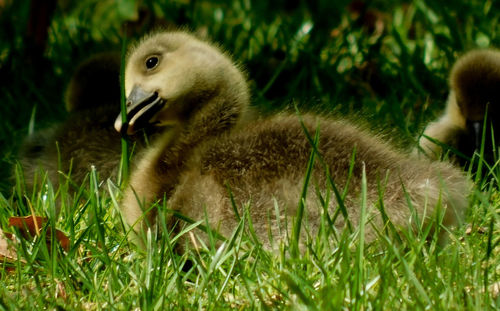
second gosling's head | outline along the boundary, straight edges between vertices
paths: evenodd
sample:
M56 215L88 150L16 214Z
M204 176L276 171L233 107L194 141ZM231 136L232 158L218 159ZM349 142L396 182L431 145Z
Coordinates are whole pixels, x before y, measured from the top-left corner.
M192 112L219 96L223 99L235 101L235 105L246 105L248 98L247 85L242 73L220 49L210 44L196 38L192 35L181 31L161 32L147 36L131 48L128 55L125 73L125 91L127 95L127 122L123 123L120 115L116 120L115 125L116 130L124 133L131 134L148 125L167 126L189 119Z
M119 81L120 71L120 54L115 52L104 52L92 56L80 64L76 69L71 79L67 88L65 98L67 111L71 112L75 112L94 109L105 106L116 107L120 100L120 85Z
M500 141L496 138L494 142L491 133L491 129L493 129L495 137L499 137L500 127L500 51L491 49L484 50L475 50L467 53L458 60L453 67L450 76L451 95L449 99L454 100L465 123L465 128L457 134L456 143L457 149L463 154L470 157L484 145L484 159L490 163L494 163L493 149ZM487 132L483 133L483 127L486 121ZM467 161L460 159L460 163L465 164Z
M456 100L461 112L467 121L476 122L483 120L487 109L489 116L494 116L499 108L500 92L500 50L486 49L488 50L475 50L468 53L459 59L453 67L450 76L450 84Z

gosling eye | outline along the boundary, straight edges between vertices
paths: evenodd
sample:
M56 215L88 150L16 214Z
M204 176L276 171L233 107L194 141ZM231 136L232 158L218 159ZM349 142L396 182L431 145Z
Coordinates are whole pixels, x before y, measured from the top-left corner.
M160 59L156 56L150 56L152 57L148 57L145 62L145 67L146 65L147 70L151 70L158 66L159 60Z

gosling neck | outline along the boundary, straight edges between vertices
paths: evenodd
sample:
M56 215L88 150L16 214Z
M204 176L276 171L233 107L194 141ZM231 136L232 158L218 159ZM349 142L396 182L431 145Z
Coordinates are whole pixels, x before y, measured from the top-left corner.
M164 134L159 143L163 145L159 149L164 151L158 158L161 162L159 166L165 170L182 167L184 161L189 153L200 144L208 140L225 134L229 132L241 122L247 110L249 100L246 88L240 92L220 92L210 98L197 109L193 113L188 119L182 122L172 130Z

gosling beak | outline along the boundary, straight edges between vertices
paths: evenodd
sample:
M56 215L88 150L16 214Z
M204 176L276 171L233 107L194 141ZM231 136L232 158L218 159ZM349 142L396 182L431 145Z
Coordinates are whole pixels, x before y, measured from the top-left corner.
M482 120L480 121L471 121L470 124L470 128L472 131L472 133L474 141L474 146L476 150L480 150L482 139L482 130L483 122Z
M137 85L135 85L127 98L126 109L127 107L127 122L122 122L121 114L119 114L115 121L114 125L115 129L123 135L131 135L150 124L151 119L164 107L165 101L159 96L157 92L147 92Z

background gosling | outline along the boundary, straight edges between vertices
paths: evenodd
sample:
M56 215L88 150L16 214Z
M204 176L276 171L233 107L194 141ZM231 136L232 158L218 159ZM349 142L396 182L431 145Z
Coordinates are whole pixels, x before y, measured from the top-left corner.
M24 172L25 180L28 192L34 189L34 175L40 172L47 172L48 178L56 190L60 181L68 178L79 188L93 165L96 169L102 181L111 178L115 180L120 162L121 150L120 135L115 131L113 126L116 114L120 112L120 85L119 80L121 61L120 54L109 52L95 55L82 63L77 67L67 88L65 102L69 115L65 121L50 128L36 132L27 138L22 147L19 156L19 160ZM145 146L144 132L131 138L137 143L136 152ZM39 173L39 183L41 177Z
M467 53L456 61L450 73L450 91L445 112L438 120L429 124L419 142L421 148L430 158L437 159L444 153L441 145L430 140L425 135L457 150L467 158L452 156L453 160L463 165L471 158L476 150L480 150L483 134L483 126L486 118L486 126L484 150L484 158L492 164L494 160L494 146L498 146L500 131L499 109L500 67L500 51L491 49L485 50L475 50ZM492 137L492 129L496 138L494 143Z

